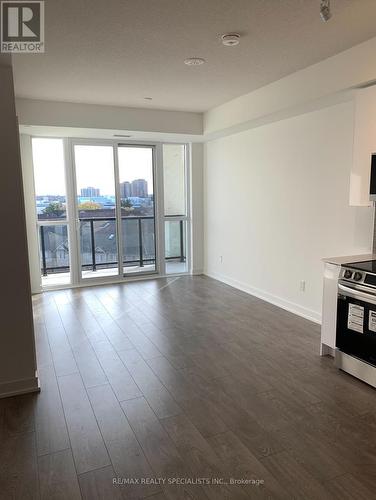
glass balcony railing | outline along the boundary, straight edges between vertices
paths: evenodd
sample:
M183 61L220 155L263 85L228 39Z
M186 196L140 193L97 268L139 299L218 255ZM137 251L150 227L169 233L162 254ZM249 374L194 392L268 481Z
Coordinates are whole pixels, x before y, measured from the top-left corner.
M118 268L118 258L116 228L116 218L94 218L80 218L80 235L81 269L87 271L96 271L100 269ZM122 230L123 268L134 267L142 268L147 265L155 264L156 256L155 245L154 216L128 216L122 218ZM68 272L70 268L69 263L69 254L68 233L66 225L45 225L40 227L40 239L41 273L43 277L51 274ZM166 233L166 261L170 262L177 261L182 263L186 262L185 249L185 227L183 221L168 221L169 229Z

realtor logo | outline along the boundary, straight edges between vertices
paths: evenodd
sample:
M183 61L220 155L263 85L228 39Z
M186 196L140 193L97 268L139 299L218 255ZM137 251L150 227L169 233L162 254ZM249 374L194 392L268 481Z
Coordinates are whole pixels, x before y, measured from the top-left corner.
M17 1L1 1L1 52L16 53L44 53L44 1L31 1L27 2Z

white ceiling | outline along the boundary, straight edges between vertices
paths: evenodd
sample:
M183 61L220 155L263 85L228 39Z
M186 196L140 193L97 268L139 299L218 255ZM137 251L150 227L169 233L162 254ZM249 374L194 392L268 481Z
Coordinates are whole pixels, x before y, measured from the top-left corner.
M46 53L35 55L14 55L15 92L18 97L77 102L192 111L204 111L324 59L376 35L376 0L331 0L333 17L327 24L320 21L318 0L59 0L46 0ZM233 31L242 34L240 46L235 47L223 47L220 41L220 34ZM198 56L207 59L207 64L197 67L189 67L183 64L184 58ZM143 100L147 96L153 97L152 101Z

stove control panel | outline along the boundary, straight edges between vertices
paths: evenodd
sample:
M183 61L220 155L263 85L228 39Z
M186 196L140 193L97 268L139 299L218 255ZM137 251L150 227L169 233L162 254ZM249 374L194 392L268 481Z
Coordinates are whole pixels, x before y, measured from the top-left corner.
M359 271L349 268L342 268L340 277L344 279L352 282L363 283L365 278L366 273L361 271Z

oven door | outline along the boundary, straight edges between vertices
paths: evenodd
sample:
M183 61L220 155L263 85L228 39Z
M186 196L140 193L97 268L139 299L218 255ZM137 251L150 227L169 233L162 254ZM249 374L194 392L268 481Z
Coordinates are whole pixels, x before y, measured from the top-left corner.
M337 322L336 347L345 353L354 356L375 366L376 366L376 292L367 290L364 286L344 284L340 282L338 286Z

